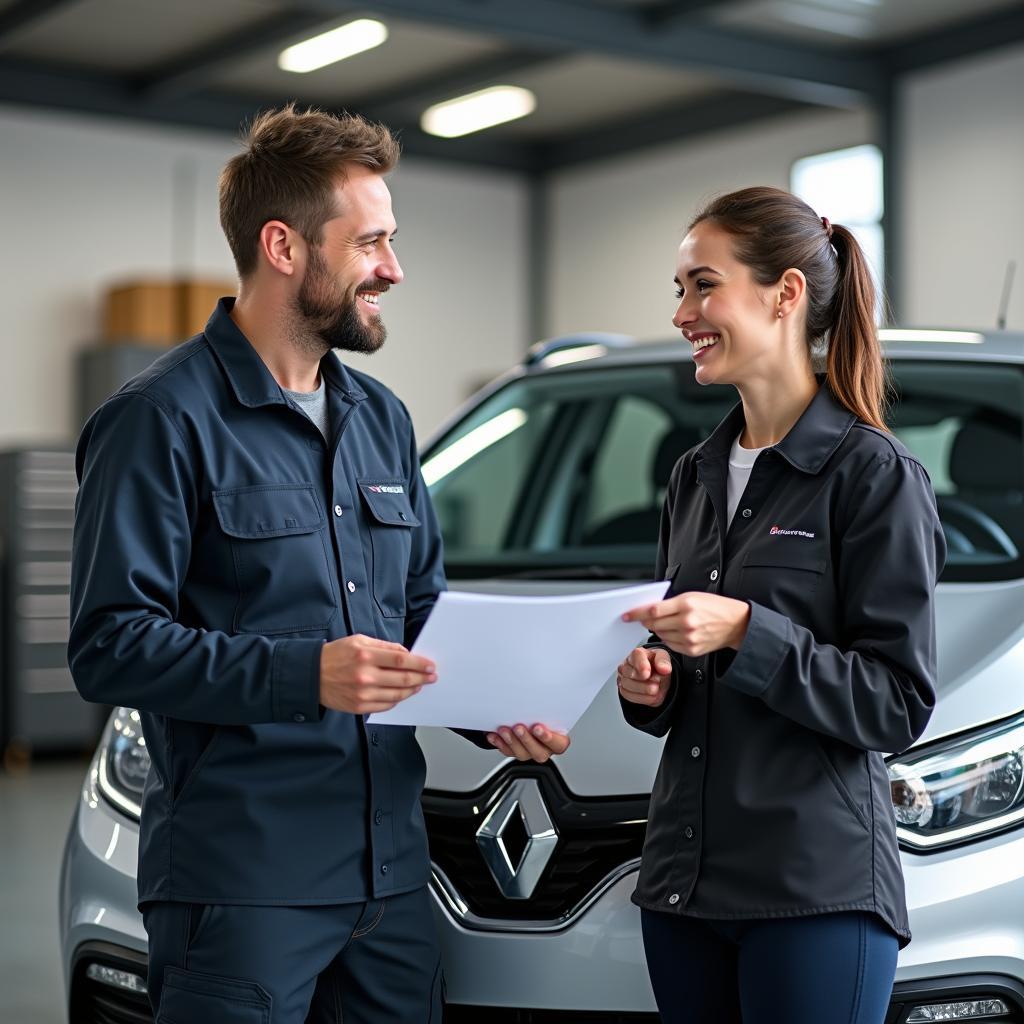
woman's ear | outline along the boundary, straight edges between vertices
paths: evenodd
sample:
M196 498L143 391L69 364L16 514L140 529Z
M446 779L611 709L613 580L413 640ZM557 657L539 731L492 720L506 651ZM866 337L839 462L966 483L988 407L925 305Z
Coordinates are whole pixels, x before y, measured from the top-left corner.
M806 280L804 274L799 269L791 268L785 271L780 278L775 289L776 299L776 316L787 317L793 314L799 306L806 292Z

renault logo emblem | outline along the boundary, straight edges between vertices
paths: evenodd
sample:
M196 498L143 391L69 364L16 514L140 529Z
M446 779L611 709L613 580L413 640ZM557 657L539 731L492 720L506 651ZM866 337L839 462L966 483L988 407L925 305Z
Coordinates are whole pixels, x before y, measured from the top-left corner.
M482 855L501 892L509 899L529 899L553 854L558 840L558 834L543 801L539 785L535 779L519 779L511 785L489 813L476 833L476 840Z

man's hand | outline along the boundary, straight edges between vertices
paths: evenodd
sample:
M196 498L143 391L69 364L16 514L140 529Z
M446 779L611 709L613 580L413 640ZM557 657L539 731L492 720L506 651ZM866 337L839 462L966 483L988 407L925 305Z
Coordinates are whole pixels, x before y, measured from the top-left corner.
M410 653L402 645L361 635L355 635L323 644L320 666L320 703L327 708L360 715L385 711L418 692L423 685L435 682L437 678L434 664L428 660Z
M624 700L650 707L660 707L666 698L671 683L672 665L668 652L660 648L636 648L618 668L617 677L618 690Z
M726 648L739 649L745 637L751 609L747 603L719 595L700 592L687 592L652 605L634 609L622 616L625 621L639 621L674 651L693 658Z
M570 739L567 734L554 731L543 725L536 724L530 728L521 723L511 727L503 726L488 735L488 741L506 757L513 757L520 761L533 761L544 763L553 755L562 753L570 746Z

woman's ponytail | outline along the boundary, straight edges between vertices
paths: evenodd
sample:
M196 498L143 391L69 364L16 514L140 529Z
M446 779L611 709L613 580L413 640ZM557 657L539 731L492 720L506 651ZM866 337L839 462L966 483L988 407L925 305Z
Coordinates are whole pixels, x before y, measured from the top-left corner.
M876 291L866 258L854 235L842 225L829 225L832 244L835 248L839 266L839 277L834 299L834 317L828 336L827 377L830 386L837 399L864 422L884 430L887 389L885 370L875 322Z

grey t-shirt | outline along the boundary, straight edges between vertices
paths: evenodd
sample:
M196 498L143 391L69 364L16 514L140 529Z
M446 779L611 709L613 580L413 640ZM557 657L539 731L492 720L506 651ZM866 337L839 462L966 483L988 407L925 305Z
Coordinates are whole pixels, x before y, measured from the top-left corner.
M299 392L283 389L285 394L296 403L318 428L324 436L325 440L329 440L328 406L327 405L325 383L322 375L320 385L314 392Z

